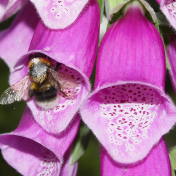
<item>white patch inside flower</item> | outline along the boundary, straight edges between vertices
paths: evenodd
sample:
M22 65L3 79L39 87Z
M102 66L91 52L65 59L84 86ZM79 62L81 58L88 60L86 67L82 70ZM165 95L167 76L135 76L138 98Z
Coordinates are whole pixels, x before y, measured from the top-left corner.
M41 153L42 151L41 156L39 156L41 159L40 165L38 169L36 170L38 171L37 176L42 176L44 175L51 176L56 174L58 169L57 166L58 159L56 157L52 152L47 149L43 147Z
M138 84L125 84L123 85L114 86L101 90L99 93L101 101L100 106L101 117L107 119L108 126L106 130L109 135L109 141L117 146L121 146L125 148L125 152L129 153L133 157L136 150L136 146L144 140L148 138L147 132L151 124L154 120L157 115L157 112L160 106L160 102L159 95L155 90L150 87Z
M173 17L175 22L176 22L176 0L166 0L165 4L169 12Z

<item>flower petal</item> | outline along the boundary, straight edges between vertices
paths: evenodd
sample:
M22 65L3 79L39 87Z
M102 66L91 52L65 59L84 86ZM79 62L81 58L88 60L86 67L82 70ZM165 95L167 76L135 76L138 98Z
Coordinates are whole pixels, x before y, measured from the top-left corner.
M162 0L156 0L160 5L162 2Z
M19 13L15 19L10 27L6 30L2 32L0 32L0 56L7 64L10 68L11 71L13 71L13 67L19 58L27 52L33 35L35 29L38 23L39 19L32 4L31 3L27 3L24 7Z
M11 74L10 79L10 84L12 85L21 79L28 74L28 70L29 54L38 52L43 53L51 58L56 61L63 64L59 68L59 72L65 73L69 75L74 77L77 82L79 86L74 90L76 96L77 97L73 100L66 99L59 95L59 101L58 105L54 108L48 111L44 111L36 105L36 103L33 98L29 101L27 103L31 110L37 122L47 131L51 133L59 133L65 129L73 118L73 117L78 110L80 106L87 97L90 91L90 87L89 78L92 72L94 64L96 58L96 54L98 45L99 23L100 19L99 4L95 1L91 1L89 5L79 18L73 25L66 29L62 30L49 30L44 26L42 22L39 22L30 46L29 53L22 57L22 59L17 63L15 67L16 71Z
M19 10L26 4L28 0L9 0L11 1L7 0L4 0L0 2L0 22L4 21L5 20L16 13Z
M139 176L144 176L142 175L149 176L171 176L171 167L167 149L164 141L163 138L162 138L157 145L153 147L151 151L146 158L142 161L135 165L124 165L117 163L114 162L108 155L104 149L102 149L101 156L101 176L132 176L130 175Z
M61 29L65 28L74 22L78 17L85 6L88 2L88 0L61 0L57 1L55 0L51 1L45 0L31 0L31 1L35 6L42 20L46 26L52 29Z
M63 165L61 169L61 173L60 176L76 176L77 174L78 164L76 161L72 166L71 163L72 159L72 155L71 151L72 153L71 147L70 150L69 149L64 157L64 161Z
M169 131L175 123L176 108L168 96L164 92L165 75L166 71L164 47L160 35L155 27L145 17L136 3L127 10L124 16L109 28L104 37L100 46L97 64L95 84L95 90L83 105L80 110L83 120L94 133L113 159L118 162L127 163L137 162L145 157L151 149L153 145L157 143L161 136Z
M76 135L79 125L80 121L80 117L78 115L70 126L70 128L59 135L55 136L52 136L47 133L37 124L33 118L29 108L26 108L23 115L22 119L17 129L13 132L8 134L4 134L0 136L0 147L2 151L2 155L7 162L19 172L23 175L39 175L43 173L47 173L53 175L59 175L61 166L63 161L63 157L65 153L68 149L73 141Z

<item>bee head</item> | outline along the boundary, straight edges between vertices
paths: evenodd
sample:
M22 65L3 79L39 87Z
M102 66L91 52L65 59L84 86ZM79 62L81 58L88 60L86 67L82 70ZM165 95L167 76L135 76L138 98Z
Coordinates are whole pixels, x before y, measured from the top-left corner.
M47 77L47 70L48 68L51 64L52 63L48 60L44 58L34 57L36 58L31 59L28 66L29 72L29 74L31 78L34 82L39 83L41 84Z

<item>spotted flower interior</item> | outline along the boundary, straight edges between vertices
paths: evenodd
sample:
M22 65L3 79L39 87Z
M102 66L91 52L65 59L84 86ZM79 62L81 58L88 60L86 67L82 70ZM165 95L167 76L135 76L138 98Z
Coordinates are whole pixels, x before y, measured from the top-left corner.
M63 103L62 107L63 107L67 106L67 102L71 104L74 104L77 98L78 95L80 99L80 92L82 89L84 85L84 81L81 75L75 70L66 66L63 63L62 66L59 67L59 72L67 74L74 78L78 84L78 87L75 88L70 90L65 90L64 93L66 93L67 96L71 98L70 99L65 96L59 91L60 96L60 100L59 103ZM60 106L61 108L61 105L57 107L57 109L58 111Z
M58 175L60 171L60 162L55 155L55 154L43 146L29 139L18 136L17 136L10 135L8 136L1 137L1 147L3 147L3 151L2 154L6 160L10 162L11 165L24 175L32 175L41 176L46 175L51 176ZM11 157L15 157L14 162L11 161ZM4 137L5 145L2 143ZM24 159L25 157L25 161L24 163Z
M48 110L44 110L37 106L35 102L35 98L34 97L28 102L27 103L30 108L31 109L34 116L38 123L47 131L53 133L58 133L64 130L68 125L77 111L80 106L80 104L83 100L88 94L87 88L84 82L84 80L80 73L73 69L62 64L59 68L59 73L64 73L71 76L77 81L78 85L78 87L71 89L65 90L64 92L68 97L64 96L58 89L58 96L59 96L57 105L52 109Z
M104 89L99 92L100 100L100 105L99 110L101 114L101 118L105 118L108 124L106 129L105 129L107 133L109 138L109 142L113 143L113 144L124 148L126 154L133 156L136 151L137 153L137 146L144 140L149 137L148 130L151 124L155 119L158 110L160 106L160 101L158 93L153 89L149 87L143 85L131 84L126 84L124 85L114 86ZM113 150L114 154L118 154L118 147L114 151Z
M105 88L98 91L95 90L96 93L92 94L81 108L81 114L84 121L94 133L98 139L107 151L112 158L118 162L123 163L130 163L138 161L144 158L148 154L152 147L154 145L158 142L162 135L166 133L174 123L176 119L172 118L174 112L173 110L174 106L170 105L170 100L156 88L151 86L138 83L126 83Z
M56 175L59 171L58 166L57 166L59 161L58 160L56 156L50 151L44 147L42 147L41 154L43 155L39 156L39 157L41 161L40 160L40 164L39 167L37 171L38 171L37 176L43 176L43 174L45 174L49 176Z

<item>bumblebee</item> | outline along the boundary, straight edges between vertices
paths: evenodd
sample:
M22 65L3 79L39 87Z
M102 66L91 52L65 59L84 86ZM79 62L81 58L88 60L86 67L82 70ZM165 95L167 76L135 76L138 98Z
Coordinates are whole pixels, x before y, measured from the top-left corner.
M0 104L10 104L16 101L20 101L22 100L26 101L30 99L30 98L34 96L36 104L41 108L45 110L51 109L53 108L58 104L59 100L59 95L58 90L64 97L71 98L64 91L64 90L73 89L79 86L77 82L74 78L67 74L56 71L61 64L62 63L57 63L55 70L51 62L51 58L48 57L43 54L37 53L39 54L32 55L30 61L28 65L28 74L22 79L21 80L4 91L0 98Z

